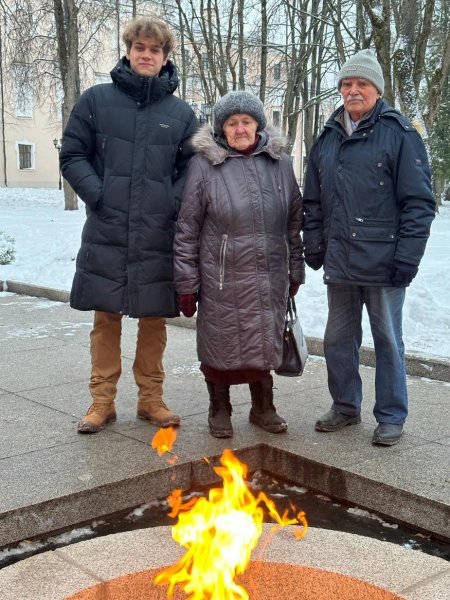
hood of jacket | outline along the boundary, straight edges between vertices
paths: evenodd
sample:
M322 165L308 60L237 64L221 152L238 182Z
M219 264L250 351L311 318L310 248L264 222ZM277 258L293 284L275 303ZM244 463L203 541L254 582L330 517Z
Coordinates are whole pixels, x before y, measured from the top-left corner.
M220 164L228 158L238 156L242 156L239 152L230 148L223 137L214 135L212 127L207 124L202 127L196 132L192 138L191 144L195 151L205 157L211 164L215 165ZM279 130L274 127L269 125L262 132L258 132L260 140L252 155L266 152L274 159L278 160L289 144L287 140Z
M124 56L118 62L110 74L113 81L125 94L137 101L143 103L152 102L158 100L167 94L172 94L178 86L179 80L175 67L169 59L163 67L157 77L142 76L132 71L129 60Z

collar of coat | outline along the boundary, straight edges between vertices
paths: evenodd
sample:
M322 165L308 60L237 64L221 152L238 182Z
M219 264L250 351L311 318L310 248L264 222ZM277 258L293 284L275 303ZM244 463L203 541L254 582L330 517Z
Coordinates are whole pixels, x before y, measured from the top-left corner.
M245 156L229 147L223 137L214 135L212 128L208 123L197 131L193 136L191 142L193 149L198 153L205 157L211 164L216 165L220 164L229 158L240 157ZM254 156L257 154L266 153L273 159L278 160L287 147L288 143L286 139L279 130L269 125L263 131L259 131L260 141L251 155Z
M110 74L113 81L124 93L138 102L144 104L158 100L167 94L173 93L178 86L178 76L175 67L169 59L166 64L161 70L157 77L142 76L132 71L128 58L124 57L118 61L118 62Z
M408 119L402 115L399 111L388 104L383 98L379 98L374 107L370 112L364 115L355 131L358 131L367 127L372 127L375 122L384 119L393 119L399 123L405 131L415 131L414 127ZM325 124L324 128L320 134L321 135L325 132L327 128L337 128L345 130L344 117L344 106L342 105L336 109Z

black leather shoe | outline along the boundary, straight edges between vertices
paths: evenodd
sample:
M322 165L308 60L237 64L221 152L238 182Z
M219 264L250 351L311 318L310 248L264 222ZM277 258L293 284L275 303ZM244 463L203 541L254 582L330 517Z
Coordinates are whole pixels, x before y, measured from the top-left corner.
M343 428L348 425L357 424L361 422L361 418L359 414L351 416L342 414L331 409L326 413L321 418L316 421L315 428L316 431L327 432L331 432L339 430Z
M372 443L376 445L391 446L397 444L402 436L403 432L403 425L399 424L384 423L380 423L375 430L373 436Z

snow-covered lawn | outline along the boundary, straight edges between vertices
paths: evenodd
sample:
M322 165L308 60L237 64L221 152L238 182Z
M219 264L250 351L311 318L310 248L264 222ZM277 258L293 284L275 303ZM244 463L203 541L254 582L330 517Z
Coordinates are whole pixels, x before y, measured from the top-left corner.
M64 211L63 191L51 189L0 188L0 230L15 238L16 258L10 265L0 265L0 280L15 280L69 291L75 268L75 260L85 217L84 206L81 200L79 211ZM407 354L450 358L450 203L445 203L433 223L431 236L418 275L408 290L404 313L404 338ZM322 281L322 273L307 269L307 284L301 287L297 300L305 335L322 338L326 320L326 288ZM372 345L368 321L365 316L363 345Z

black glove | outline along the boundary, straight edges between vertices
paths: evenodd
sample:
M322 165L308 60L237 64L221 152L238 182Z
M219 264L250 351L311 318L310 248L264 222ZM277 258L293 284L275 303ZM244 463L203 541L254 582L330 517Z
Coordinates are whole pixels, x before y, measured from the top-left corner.
M305 261L308 266L314 270L318 270L323 266L324 262L324 252L319 252L321 253L310 254L306 254L305 257Z
M394 268L391 275L391 281L394 286L399 287L404 287L408 286L412 281L416 275L418 271L418 267L410 264L399 261L394 261Z

